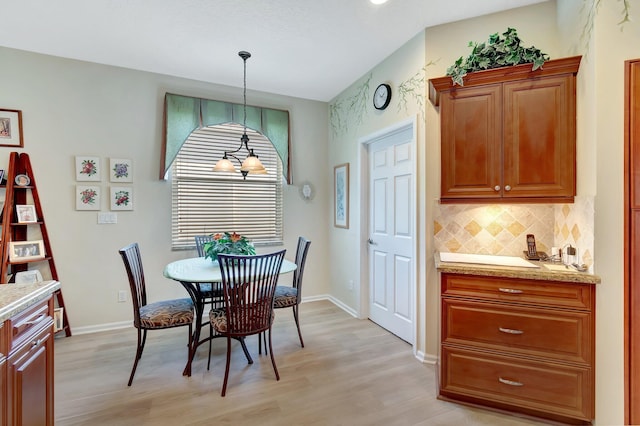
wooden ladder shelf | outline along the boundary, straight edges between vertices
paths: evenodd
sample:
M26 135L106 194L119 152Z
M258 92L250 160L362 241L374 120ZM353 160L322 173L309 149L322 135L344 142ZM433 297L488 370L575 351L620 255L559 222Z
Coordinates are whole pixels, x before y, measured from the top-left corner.
M1 217L2 222L1 247L2 259L0 270L0 283L4 284L15 282L16 273L37 269L47 279L58 281L58 276L38 192L35 177L30 162L28 154L24 153L12 152L10 156L9 164L6 176L5 201ZM22 259L11 258L11 243L33 241L41 241L45 252L32 255L27 255ZM54 292L54 297L57 307L62 309L62 327L58 329L58 333L64 331L66 336L72 336L61 290ZM35 221L23 220L18 219L16 206L32 204L35 210ZM16 181L16 176L25 175L28 179Z

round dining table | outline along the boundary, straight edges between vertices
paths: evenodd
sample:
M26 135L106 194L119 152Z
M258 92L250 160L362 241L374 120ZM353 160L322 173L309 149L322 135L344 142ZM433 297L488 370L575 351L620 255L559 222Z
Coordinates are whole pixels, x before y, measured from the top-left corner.
M207 293L211 294L212 290L217 286L221 291L222 279L221 271L217 262L201 257L178 260L170 263L165 266L163 273L164 277L180 282L187 291L193 301L195 312L195 325L188 360L182 375L190 376L192 362L198 346L203 343L211 340L219 335L211 335L207 338L200 340L200 330L203 324L202 320L204 312L205 300ZM280 271L280 275L292 272L298 267L295 263L284 259ZM253 362L247 350L243 339L241 343L249 364Z

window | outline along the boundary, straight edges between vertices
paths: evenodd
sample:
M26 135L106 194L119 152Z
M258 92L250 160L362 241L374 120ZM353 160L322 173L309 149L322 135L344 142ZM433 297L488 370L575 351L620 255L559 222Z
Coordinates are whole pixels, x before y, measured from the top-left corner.
M245 181L240 172L232 173L213 172L213 167L226 151L235 150L240 146L240 139L244 128L239 124L228 123L199 129L191 133L180 149L172 166L172 249L191 249L195 247L194 236L226 231L242 233L257 245L282 243L282 202L283 196L282 163L271 142L260 134L248 128L249 145L259 157L269 174L264 175L248 175ZM244 148L238 152L240 161L247 157ZM238 170L240 165L231 158Z

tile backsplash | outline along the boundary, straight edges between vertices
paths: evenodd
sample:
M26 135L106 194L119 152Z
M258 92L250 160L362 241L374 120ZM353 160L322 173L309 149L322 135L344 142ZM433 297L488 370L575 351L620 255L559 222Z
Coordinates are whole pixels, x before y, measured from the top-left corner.
M588 264L590 268L593 264L594 225L594 197L575 197L574 204L492 204L488 205L466 204L441 204L436 201L433 208L435 249L439 251L516 256L521 256L526 248L526 234L535 234L538 251L551 252L551 247L564 247L570 244L578 249L579 262Z

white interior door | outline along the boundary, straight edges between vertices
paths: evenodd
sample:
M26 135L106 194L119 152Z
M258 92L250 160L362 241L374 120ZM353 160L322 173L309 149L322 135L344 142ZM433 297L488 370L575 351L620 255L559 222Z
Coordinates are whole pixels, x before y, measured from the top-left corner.
M409 126L385 135L369 145L369 301L369 316L371 320L410 343L414 341L415 283L414 237L415 194L413 128Z

